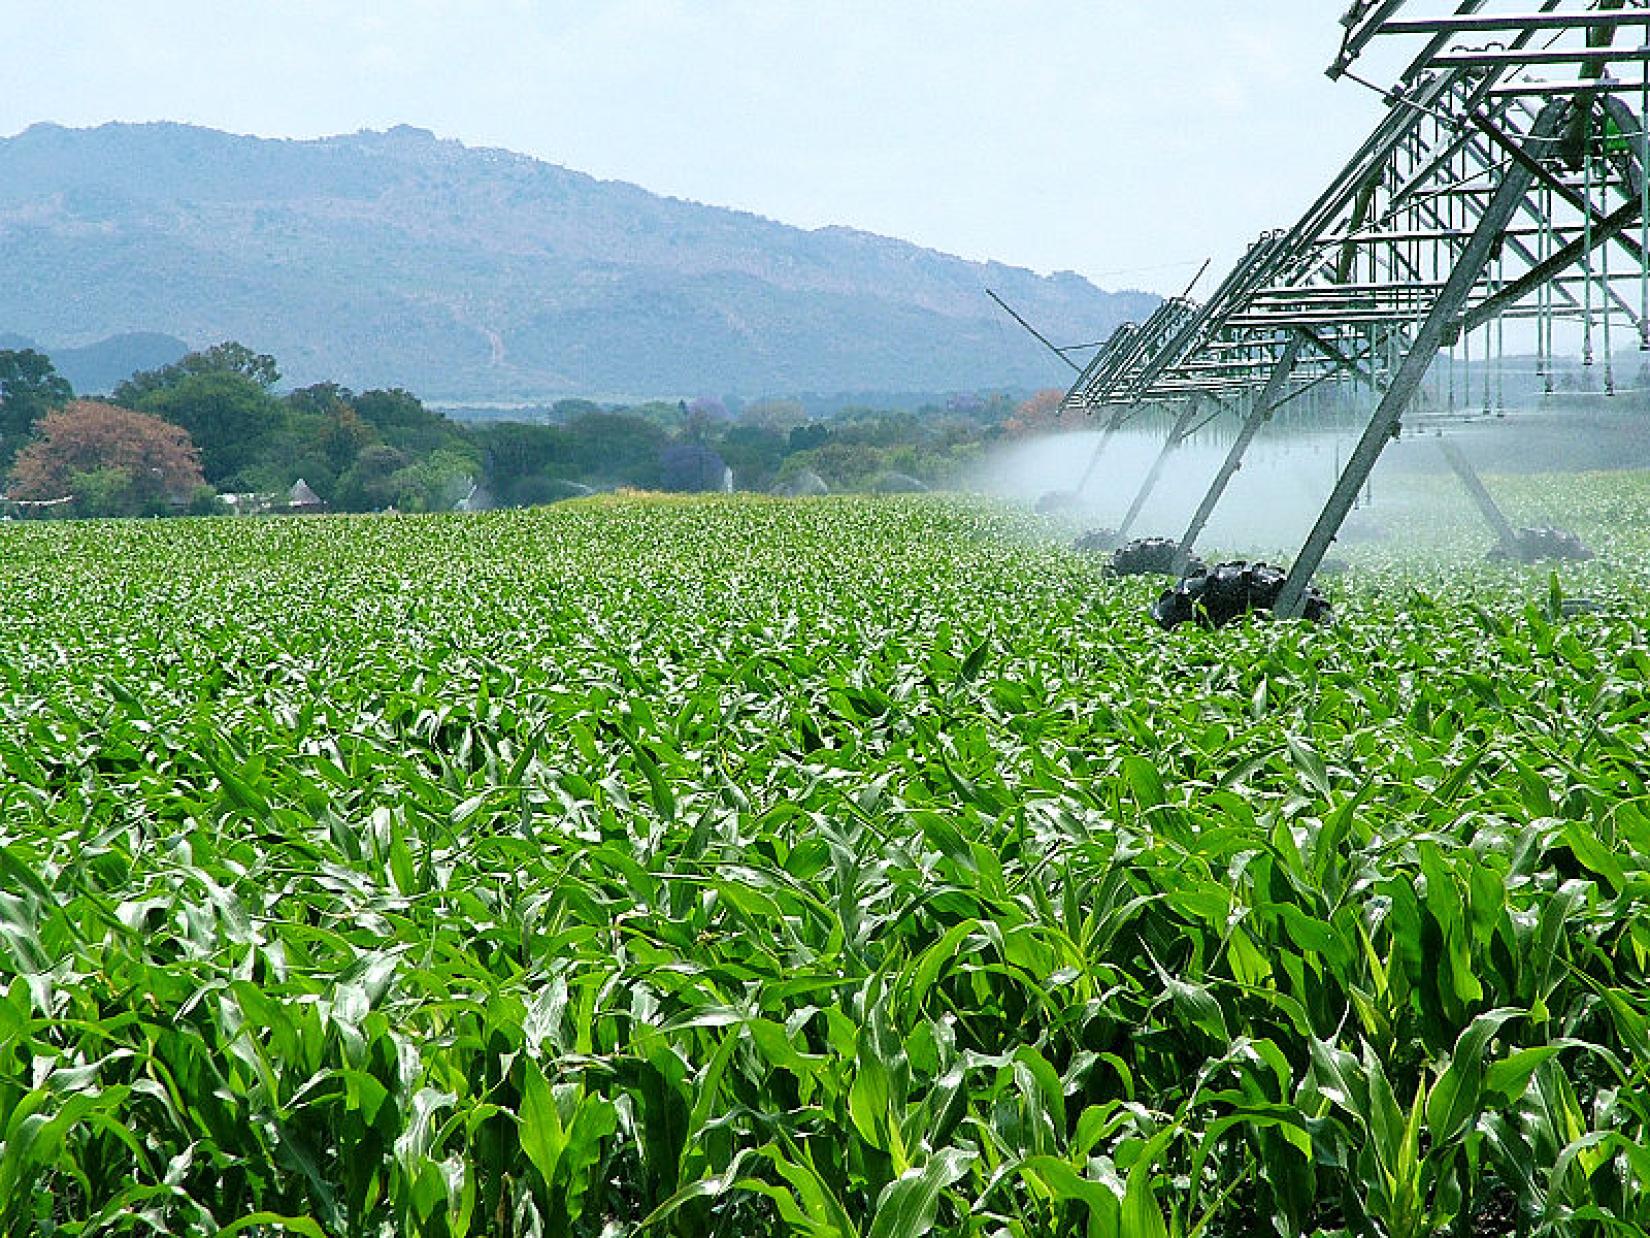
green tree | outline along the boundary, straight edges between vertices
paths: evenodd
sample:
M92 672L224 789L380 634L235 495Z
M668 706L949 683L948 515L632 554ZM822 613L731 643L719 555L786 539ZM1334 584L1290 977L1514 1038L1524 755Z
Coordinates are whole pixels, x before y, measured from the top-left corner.
M487 482L500 502L509 505L530 503L543 488L535 485L528 491L528 484L573 474L569 433L562 428L519 423L499 423L477 430L476 438L481 450Z
M363 448L350 468L339 478L333 502L333 506L350 511L377 511L396 503L397 496L396 476L412 464L411 457L391 446L380 443Z
M743 408L738 417L741 424L769 428L782 432L807 424L811 420L804 405L797 400L766 399L753 402Z
M729 429L717 444L717 451L733 471L736 485L743 490L766 490L771 486L788 451L788 437L776 429L763 426L740 424Z
M373 428L384 443L415 456L425 456L442 449L476 457L474 446L462 428L439 412L427 408L417 396L401 388L383 390L372 390L355 394L350 404L362 421Z
M351 406L355 395L347 388L333 382L323 382L290 391L284 398L284 403L295 412L322 415L330 415L345 407Z
M656 400L618 409L606 410L611 415L617 415L649 422L661 430L671 433L679 431L688 418L688 407L686 401L673 402Z
M349 404L341 404L323 417L313 437L314 444L328 461L331 472L335 475L344 471L363 449L379 441L379 432L370 425Z
M835 490L860 490L866 488L876 475L886 470L885 453L866 443L832 441L811 450L790 454L780 472L781 478L788 477L803 469L809 469L819 474Z
M790 429L788 437L788 451L793 452L811 451L824 445L831 437L831 430L822 423L814 422L805 425L795 426Z
M68 381L58 374L48 356L31 349L0 351L0 464L12 460L31 435L38 420L51 410L65 405L73 399L73 391Z
M467 493L474 476L474 463L469 457L448 451L440 450L415 461L392 474L388 483L394 505L402 511L421 512L450 510Z
M669 438L665 430L651 420L622 413L594 413L575 418L566 428L571 476L592 485L625 485L654 489L659 483L659 455Z
M140 407L146 398L156 392L176 385L191 377L206 375L233 375L247 380L266 392L278 382L280 376L277 364L272 356L256 353L238 342L226 341L205 350L191 353L176 362L152 371L141 371L116 386L112 396L113 403L129 407Z
M224 488L233 488L237 473L258 462L260 454L284 423L284 411L279 401L254 379L228 369L192 373L142 396L137 407L185 429L200 450L207 481Z
M556 401L552 407L552 415L557 421L564 422L583 415L603 411L600 405L590 400L577 398L569 398Z
M74 498L73 515L83 518L106 518L129 517L147 514L144 509L154 503L154 497L141 492L138 485L140 478L127 468L104 467L70 474L66 480Z

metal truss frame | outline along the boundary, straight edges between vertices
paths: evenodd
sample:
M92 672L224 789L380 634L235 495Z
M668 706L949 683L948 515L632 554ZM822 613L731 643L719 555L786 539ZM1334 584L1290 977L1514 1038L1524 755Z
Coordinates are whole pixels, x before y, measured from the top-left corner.
M1202 407L1241 417L1239 433L1180 542L1183 557L1189 555L1262 427L1278 407L1324 383L1367 387L1376 397L1364 430L1294 562L1276 608L1281 616L1299 615L1311 579L1442 349L1469 349L1476 333L1486 363L1510 319L1534 321L1539 355L1551 381L1554 322L1579 324L1588 365L1601 336L1607 389L1612 389L1612 327L1625 323L1650 348L1650 134L1650 0L1357 0L1341 21L1345 32L1329 76L1349 78L1377 42L1406 41L1417 48L1397 81L1383 92L1388 108L1373 131L1293 227L1261 236L1204 304L1171 298L1144 324L1120 329L1076 376L1065 406L1109 414L1094 461L1117 428L1146 405L1174 411L1173 426L1124 523L1127 530Z

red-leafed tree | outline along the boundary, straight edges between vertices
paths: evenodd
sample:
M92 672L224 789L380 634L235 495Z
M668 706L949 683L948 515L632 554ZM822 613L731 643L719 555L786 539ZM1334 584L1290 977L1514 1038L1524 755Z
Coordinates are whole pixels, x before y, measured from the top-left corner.
M1016 437L1050 433L1067 429L1080 428L1083 420L1080 414L1070 414L1062 407L1065 394L1064 389L1046 389L1038 392L1017 406L1013 414L1004 424L1004 433Z
M204 483L199 454L186 431L154 416L98 402L78 400L44 416L36 425L36 438L18 456L10 475L9 497L22 500L51 500L73 495L77 515L135 515L163 511L177 501L191 499Z

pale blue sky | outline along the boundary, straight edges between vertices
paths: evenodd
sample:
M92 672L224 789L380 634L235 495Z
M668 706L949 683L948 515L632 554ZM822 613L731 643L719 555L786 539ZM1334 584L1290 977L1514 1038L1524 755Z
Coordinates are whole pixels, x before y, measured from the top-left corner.
M80 0L7 0L7 88L0 95L0 135L45 119L71 125L167 119L268 136L315 136L408 122L472 144L503 146L595 174L808 227L841 222L961 254L1051 270L1074 269L1104 285L1177 290L1208 255L1219 273L1259 231L1290 223L1374 123L1380 103L1360 86L1323 77L1336 46L1342 0L837 0Z

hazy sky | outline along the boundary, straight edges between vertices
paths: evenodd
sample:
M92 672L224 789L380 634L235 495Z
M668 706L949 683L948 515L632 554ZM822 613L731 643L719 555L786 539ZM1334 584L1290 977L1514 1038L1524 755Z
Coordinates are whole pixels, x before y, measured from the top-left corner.
M1336 46L1342 0L821 0L5 0L7 85L0 95L0 134L43 120L78 126L113 120L181 120L255 135L305 137L409 123L473 144L503 146L600 176L808 226L844 223L972 257L1082 273L1105 286L1177 290L1209 255L1218 274L1259 231L1291 223L1378 117L1379 100L1359 86L1323 77Z

